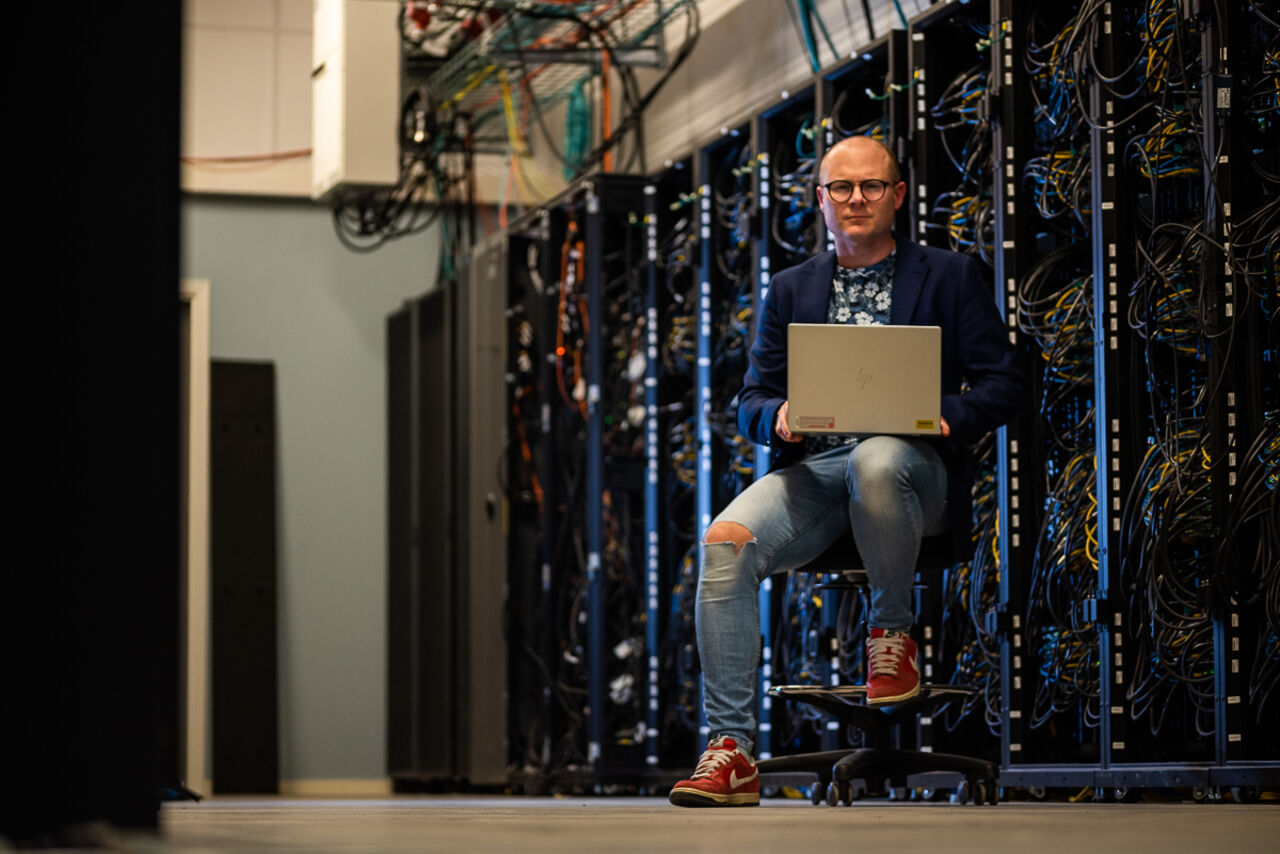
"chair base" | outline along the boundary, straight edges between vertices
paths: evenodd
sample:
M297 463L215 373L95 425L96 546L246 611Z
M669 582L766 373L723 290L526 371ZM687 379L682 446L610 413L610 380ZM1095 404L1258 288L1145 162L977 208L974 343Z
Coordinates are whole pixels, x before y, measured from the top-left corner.
M998 798L999 767L996 763L976 758L949 754L899 749L888 746L888 734L892 727L926 710L930 712L946 702L971 694L973 690L956 686L925 685L918 696L891 706L869 706L865 704L866 686L778 686L769 691L772 695L812 705L835 716L842 724L855 726L866 734L871 747L826 751L761 760L756 764L760 773L808 772L819 778L812 799L816 805L824 792L827 804L850 803L862 795L852 782L860 779L866 792L874 794L906 788L908 776L931 772L949 772L962 775L963 781L958 790L962 800L994 804Z

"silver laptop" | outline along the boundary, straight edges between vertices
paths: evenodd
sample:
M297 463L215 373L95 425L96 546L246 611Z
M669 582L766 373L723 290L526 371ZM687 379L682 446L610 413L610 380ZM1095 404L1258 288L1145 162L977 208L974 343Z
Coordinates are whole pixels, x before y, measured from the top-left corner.
M940 435L940 328L935 326L861 326L845 324L793 324L788 325L788 429L799 434L871 434Z

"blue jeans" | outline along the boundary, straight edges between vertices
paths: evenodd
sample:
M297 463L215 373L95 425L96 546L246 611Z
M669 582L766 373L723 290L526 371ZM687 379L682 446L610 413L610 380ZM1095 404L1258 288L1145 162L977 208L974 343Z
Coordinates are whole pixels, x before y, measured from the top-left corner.
M731 735L746 752L752 751L755 731L754 698L760 663L759 584L765 577L805 565L851 529L866 569L871 590L869 625L908 632L913 623L912 586L921 537L944 532L947 477L944 462L929 442L909 437L872 436L854 445L816 454L765 476L738 495L714 521L739 523L751 532L751 539L735 554L735 543L709 535L704 541L696 607L697 636L703 674L705 711L712 737Z

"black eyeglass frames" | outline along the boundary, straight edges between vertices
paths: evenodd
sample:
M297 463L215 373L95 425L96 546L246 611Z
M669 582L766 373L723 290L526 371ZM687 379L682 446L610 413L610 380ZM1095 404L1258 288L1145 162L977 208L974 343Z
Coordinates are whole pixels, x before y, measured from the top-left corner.
M874 202L883 197L891 183L873 178L859 182L853 182L845 180L832 181L822 186L830 198L836 203L845 203L851 198L855 185L859 188L862 198L868 202Z

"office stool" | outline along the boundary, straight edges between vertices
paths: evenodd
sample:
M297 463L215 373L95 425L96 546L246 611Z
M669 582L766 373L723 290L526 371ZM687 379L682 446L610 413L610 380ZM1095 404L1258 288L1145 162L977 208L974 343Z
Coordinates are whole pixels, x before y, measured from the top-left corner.
M771 687L769 695L794 702L803 702L832 715L844 727L851 725L863 732L866 746L771 758L757 762L759 773L808 772L819 777L811 796L812 803L850 804L863 793L853 785L859 779L867 792L876 793L906 787L908 775L942 771L960 774L964 778L957 789L960 802L997 804L999 765L988 760L927 751L898 749L891 746L892 728L923 713L931 715L944 704L973 695L974 689L958 686L922 684L920 694L898 704L870 706L865 703L866 686L837 686L793 685ZM839 573L840 580L816 586L821 589L851 590L868 600L868 582L851 535L847 535L810 563L794 571L809 573ZM918 571L939 570L953 564L950 535L924 538L917 564Z

